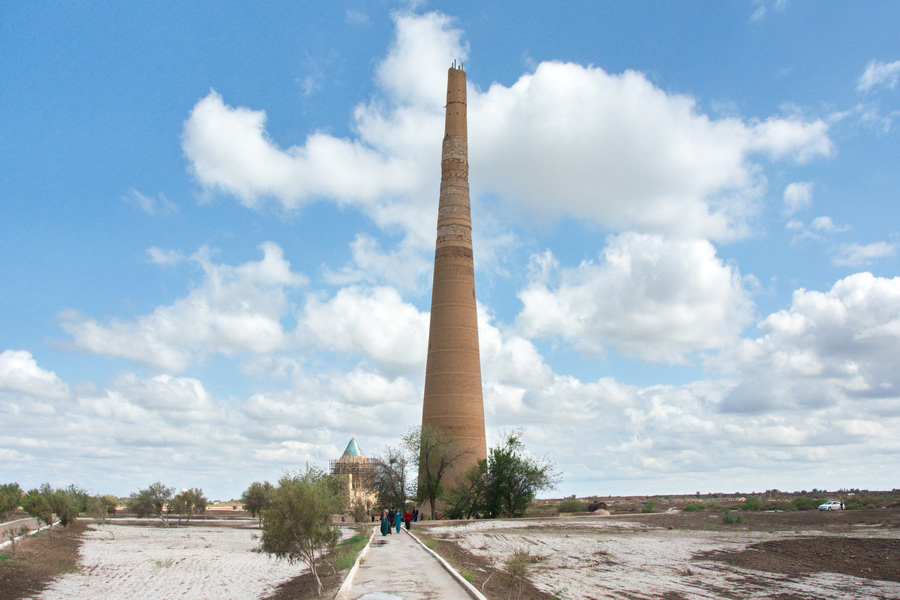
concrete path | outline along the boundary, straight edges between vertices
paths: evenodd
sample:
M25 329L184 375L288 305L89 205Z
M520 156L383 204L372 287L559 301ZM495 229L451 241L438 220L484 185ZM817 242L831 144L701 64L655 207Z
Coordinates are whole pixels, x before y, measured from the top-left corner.
M0 523L0 549L11 544L10 536L15 534L17 539L21 539L20 528L27 527L29 533L45 527L41 527L41 523L32 518L22 518L10 522Z
M452 575L440 560L404 530L398 534L395 529L392 535L383 536L377 531L357 568L348 575L348 580L337 595L335 600L470 600L484 597L467 590L464 583Z

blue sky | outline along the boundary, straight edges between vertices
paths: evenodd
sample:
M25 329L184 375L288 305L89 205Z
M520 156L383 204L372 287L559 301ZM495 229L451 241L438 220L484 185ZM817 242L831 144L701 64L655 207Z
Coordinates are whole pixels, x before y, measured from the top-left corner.
M898 251L900 8L895 2L774 2L523 3L371 2L255 3L6 3L0 10L0 433L0 480L33 486L46 481L124 495L157 480L179 487L201 486L213 498L235 498L249 484L310 463L326 466L354 435L365 453L376 454L420 421L446 75L452 60L465 62L469 86L469 149L482 364L489 444L511 428L522 428L529 449L556 462L564 477L556 495L897 487L900 458L900 291Z

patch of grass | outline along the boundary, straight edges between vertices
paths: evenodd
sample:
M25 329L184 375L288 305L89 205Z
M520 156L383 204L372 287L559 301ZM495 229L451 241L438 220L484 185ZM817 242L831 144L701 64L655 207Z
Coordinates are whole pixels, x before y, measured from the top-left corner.
M361 535L356 535L341 542L340 542L339 546L347 546L353 544L358 544L362 542L363 547L369 536L360 534Z
M471 571L466 569L464 569L459 573L465 580L471 584L474 583L475 578L475 574Z
M438 545L437 541L431 538L426 537L422 537L424 538L421 538L423 542L429 549L434 550L436 549Z
M154 560L154 565L158 568L162 569L163 568L169 568L174 564L174 560L171 558L166 558L164 559L158 559Z
M4 553L0 553L0 564L4 564L12 566L16 564L20 561L17 557Z
M77 565L67 562L60 562L55 565L55 569L60 573L73 573L78 571Z
M356 558L368 542L369 536L360 534L343 541L339 544L339 550L334 560L334 570L342 570L350 568L356 560Z

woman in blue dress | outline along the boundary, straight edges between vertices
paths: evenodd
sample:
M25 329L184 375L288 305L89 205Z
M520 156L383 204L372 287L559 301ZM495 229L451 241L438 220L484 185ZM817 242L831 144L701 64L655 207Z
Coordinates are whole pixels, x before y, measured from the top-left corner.
M389 534L390 532L391 525L388 519L388 514L387 509L384 509L383 512L380 529L383 536Z
M401 530L402 518L402 514L400 510L399 509L395 511L394 516L396 531L399 534Z

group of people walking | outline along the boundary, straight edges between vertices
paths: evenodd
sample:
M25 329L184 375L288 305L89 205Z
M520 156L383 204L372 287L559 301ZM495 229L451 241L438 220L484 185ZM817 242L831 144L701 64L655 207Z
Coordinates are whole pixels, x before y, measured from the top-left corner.
M418 520L418 509L414 509L411 513L408 509L405 513L398 509L390 509L384 508L382 515L380 530L382 535L388 535L392 533L391 529L396 527L396 531L399 535L403 522L409 531L411 527L411 522Z

